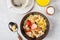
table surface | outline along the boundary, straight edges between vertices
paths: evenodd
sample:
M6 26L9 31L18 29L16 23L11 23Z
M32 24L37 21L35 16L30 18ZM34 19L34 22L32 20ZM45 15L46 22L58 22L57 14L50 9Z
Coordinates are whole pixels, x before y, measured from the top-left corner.
M0 0L0 40L18 40L16 32L11 32L8 27L8 23L10 22L14 22L18 24L18 28L19 27L21 26L19 25L21 20L25 14L21 15L18 13L10 12L7 7L7 0ZM46 9L47 5L46 7L42 7L38 6L35 2L35 5L32 11L32 12L35 11L40 12L46 16L47 16L48 19L50 23L50 29L48 34L46 38L43 39L46 40L60 40L60 7L59 3L60 5L60 0L51 0L51 3L47 6L54 6L55 8L55 14L50 16L46 14ZM25 40L25 39L21 33L22 32L18 31L21 36L23 39L24 40ZM20 30L20 29L21 28L17 29Z

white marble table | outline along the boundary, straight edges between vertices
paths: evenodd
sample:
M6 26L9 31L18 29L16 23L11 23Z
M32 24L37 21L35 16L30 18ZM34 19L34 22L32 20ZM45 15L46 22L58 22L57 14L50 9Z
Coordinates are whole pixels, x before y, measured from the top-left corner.
M20 15L19 13L14 13L9 11L7 7L7 1L5 0L0 0L0 40L18 40L17 35L17 34L10 31L8 27L8 23L12 21L13 22L17 23L18 25L19 27L20 25L19 26L20 22L24 15ZM46 12L46 7L39 7L36 3L32 11L36 11L40 12L45 15L46 15L50 23L50 29L48 34L46 38L43 39L46 40L60 40L60 0L51 0L51 1L50 5L55 7L55 14L51 16L47 15ZM19 32L21 36L22 36L23 40L25 40L25 39L22 35L20 31Z

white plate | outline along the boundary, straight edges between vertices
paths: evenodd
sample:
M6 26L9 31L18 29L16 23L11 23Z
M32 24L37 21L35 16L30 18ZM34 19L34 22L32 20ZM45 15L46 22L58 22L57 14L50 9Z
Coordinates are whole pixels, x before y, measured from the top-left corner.
M8 10L11 12L16 13L23 14L27 12L32 9L32 8L34 5L34 0L31 0L31 4L26 7L27 8L18 8L14 7L11 3L11 0L7 0Z

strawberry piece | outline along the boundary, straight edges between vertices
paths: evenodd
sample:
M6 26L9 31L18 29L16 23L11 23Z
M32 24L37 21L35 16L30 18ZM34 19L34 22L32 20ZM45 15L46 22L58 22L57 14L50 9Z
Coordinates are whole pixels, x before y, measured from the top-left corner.
M30 26L31 25L31 21L29 20L27 20L26 25Z
M32 24L31 29L33 30L37 28L37 25L36 24Z

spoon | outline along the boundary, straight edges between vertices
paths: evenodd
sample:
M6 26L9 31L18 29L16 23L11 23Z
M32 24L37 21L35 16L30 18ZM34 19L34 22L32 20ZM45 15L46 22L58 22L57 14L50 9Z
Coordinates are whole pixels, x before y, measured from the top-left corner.
M18 32L18 27L16 23L12 22L11 21L8 25L9 29L13 32L17 32L18 38L19 40L23 40L22 39Z

